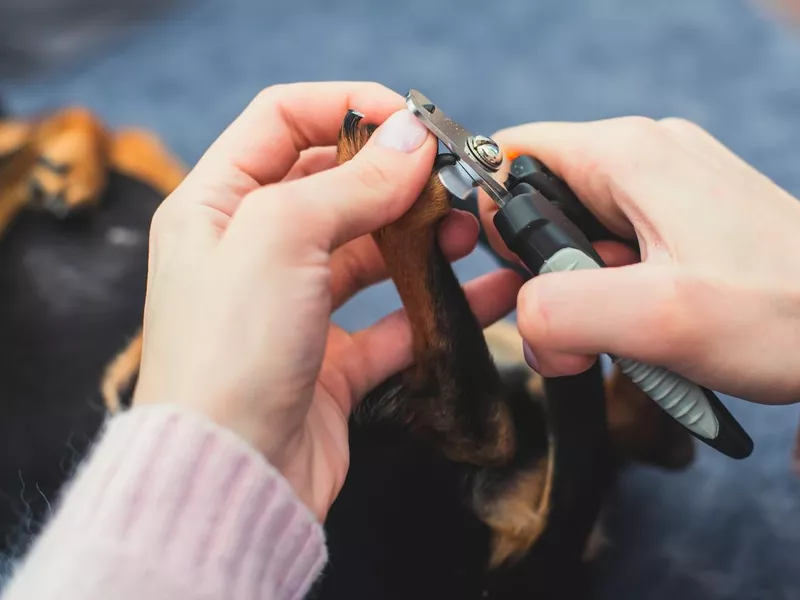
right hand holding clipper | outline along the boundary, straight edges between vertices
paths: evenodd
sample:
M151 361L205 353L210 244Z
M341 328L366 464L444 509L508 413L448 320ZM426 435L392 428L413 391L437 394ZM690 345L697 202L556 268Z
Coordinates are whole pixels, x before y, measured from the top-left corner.
M518 326L528 345L528 360L544 377L578 374L591 366L601 352L663 366L711 389L760 403L790 403L800 400L800 235L800 202L738 157L701 128L681 119L653 120L631 117L584 123L536 123L503 130L491 137L507 152L534 155L562 178L600 221L615 234L638 241L642 257L617 242L598 242L595 247L609 268L547 274L528 281L518 298ZM494 250L517 262L498 235L492 221L497 206L480 191L481 218Z

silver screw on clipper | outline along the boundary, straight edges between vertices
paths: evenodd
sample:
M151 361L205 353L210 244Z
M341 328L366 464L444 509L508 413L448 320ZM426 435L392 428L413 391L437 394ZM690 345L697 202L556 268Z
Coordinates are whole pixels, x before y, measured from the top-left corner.
M470 152L483 166L492 171L497 171L503 162L503 157L499 147L492 139L481 135L476 135L468 138L468 148Z

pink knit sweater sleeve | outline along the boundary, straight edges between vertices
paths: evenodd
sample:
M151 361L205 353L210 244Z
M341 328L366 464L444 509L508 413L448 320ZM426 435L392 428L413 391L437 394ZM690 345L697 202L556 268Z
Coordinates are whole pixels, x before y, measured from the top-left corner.
M276 470L245 442L200 416L171 406L138 407L110 420L103 436L71 482L52 521L7 586L2 600L109 600L199 600L296 600L304 597L327 559L322 527Z

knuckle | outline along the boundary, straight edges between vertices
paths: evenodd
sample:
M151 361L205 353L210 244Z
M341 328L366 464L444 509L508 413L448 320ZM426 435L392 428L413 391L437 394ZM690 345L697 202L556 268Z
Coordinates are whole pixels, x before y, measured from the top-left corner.
M164 248L182 244L181 240L186 239L187 234L197 223L199 217L197 212L189 207L176 205L167 199L156 209L151 217L148 236L149 251L153 256L162 254Z
M179 220L179 216L170 204L165 201L155 210L150 222L150 235L151 239L156 239L165 235L170 235L171 231L180 225Z
M659 125L674 137L677 137L690 147L697 147L698 144L704 143L719 147L722 146L718 139L710 132L698 124L683 118L677 117L667 117L659 121Z
M654 119L642 116L628 116L616 120L616 137L618 141L618 145L628 151L639 152L663 133Z
M258 93L252 102L253 105L259 107L268 107L276 104L283 95L287 87L287 84L275 84L264 88Z
M642 153L647 151L654 145L654 141L664 134L652 118L640 116L627 116L602 120L575 126L584 129L580 136L583 142L575 145L574 158L571 163L580 167L569 167L574 171L580 171L579 178L586 181L602 181L610 174L626 169L631 162L638 160Z
M680 117L665 117L658 121L659 125L669 130L684 134L695 135L705 135L706 131L701 127L695 123L687 119Z
M606 122L608 126L607 137L614 141L598 153L596 169L607 173L627 170L631 164L644 162L649 163L655 161L663 151L663 141L667 137L664 129L652 118L640 116L629 116L610 120Z

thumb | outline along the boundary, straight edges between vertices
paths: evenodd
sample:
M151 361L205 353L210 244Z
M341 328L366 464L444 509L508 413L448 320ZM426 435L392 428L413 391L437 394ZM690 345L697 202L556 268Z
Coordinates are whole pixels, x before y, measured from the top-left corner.
M437 145L436 139L419 120L406 108L393 114L379 127L355 156L336 169L324 173L320 178L337 191L326 203L332 212L334 225L330 243L335 247L362 235L372 232L396 220L410 208L430 178Z
M237 235L249 243L264 237L265 224L283 223L276 234L303 238L329 251L355 238L376 230L396 220L410 208L430 178L437 146L435 139L420 121L406 109L393 114L379 127L360 151L350 160L338 166L303 178L270 185L249 194L242 203L230 228L249 229L251 234Z
M702 331L691 298L691 285L684 282L673 267L638 263L628 266L540 275L525 284L518 295L518 324L520 333L534 354L537 363L547 365L548 376L572 374L579 363L587 369L586 357L601 354L611 354L652 363L668 365L679 360L687 360L700 346L695 332Z

